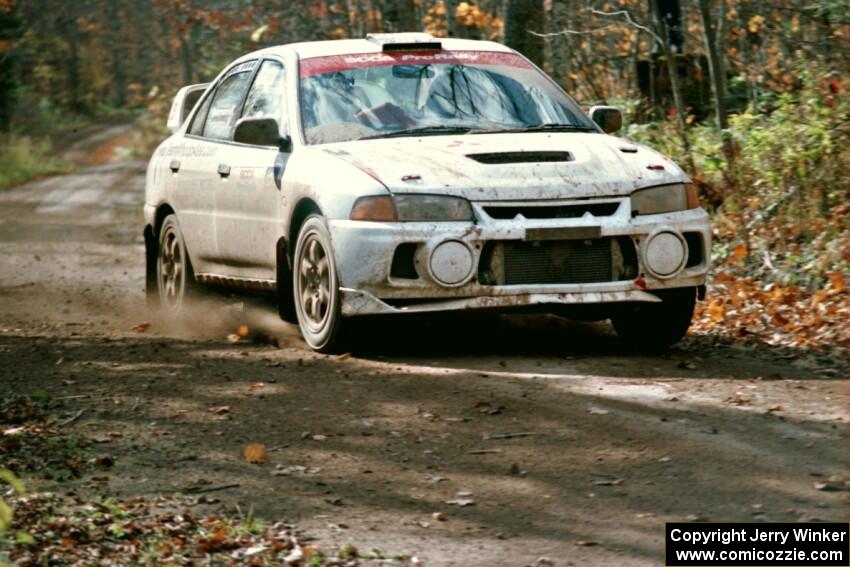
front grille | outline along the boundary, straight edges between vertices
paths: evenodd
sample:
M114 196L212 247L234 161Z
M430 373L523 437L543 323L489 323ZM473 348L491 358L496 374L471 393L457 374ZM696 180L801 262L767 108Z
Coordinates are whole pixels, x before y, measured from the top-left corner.
M516 218L519 214L528 219L580 218L588 213L598 217L614 215L620 204L619 202L609 202L607 203L581 203L565 205L523 206L488 205L483 207L486 214L492 218L502 220Z
M598 238L600 239L526 242L522 241L489 242L483 251L479 271L479 282L483 285L529 285L552 284L578 284L617 281L637 277L637 259L633 242L627 238Z

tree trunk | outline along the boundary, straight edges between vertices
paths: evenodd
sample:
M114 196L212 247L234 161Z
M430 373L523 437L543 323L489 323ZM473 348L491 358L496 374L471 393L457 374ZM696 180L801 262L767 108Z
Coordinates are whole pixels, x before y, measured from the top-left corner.
M695 170L689 139L687 135L685 117L685 109L680 86L676 56L670 44L670 30L667 24L669 19L658 14L657 2L652 3L656 9L655 20L660 31L661 47L669 76L678 127L686 163L692 174Z
M121 107L125 105L126 101L126 79L124 69L124 56L121 38L121 20L119 16L119 4L120 0L109 0L107 7L108 41L111 53L112 75L112 81L115 106Z
M79 44L79 30L76 19L75 14L71 13L66 13L64 17L63 26L66 39L68 43L68 54L66 64L66 84L69 96L68 100L70 109L75 112L81 112L83 108L80 91L80 67Z
M383 2L382 15L382 21L385 31L392 32L412 32L421 31L421 26L417 14L416 5L414 0L386 0Z
M8 42L12 45L0 53L0 132L7 133L11 130L15 103L15 92L18 85L18 79L16 65L16 52L14 43L20 36L21 24L14 7L8 12L0 12L0 42Z
M722 130L726 129L727 125L725 106L725 85L718 50L715 28L712 24L712 18L710 0L699 0L699 5L705 43L708 56L709 70L711 79L712 91L715 101L715 116L717 127Z
M545 28L545 15L544 0L506 0L504 38L506 45L518 51L542 68L544 61L544 45L543 38L533 35L530 31L543 32Z

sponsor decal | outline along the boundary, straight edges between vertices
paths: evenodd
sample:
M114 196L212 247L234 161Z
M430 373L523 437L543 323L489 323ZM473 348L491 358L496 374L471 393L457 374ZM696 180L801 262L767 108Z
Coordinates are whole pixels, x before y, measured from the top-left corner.
M301 60L299 65L301 78L305 78L315 75L359 68L396 65L453 64L495 65L522 68L530 68L530 64L523 58L513 53L482 51L410 51L412 52L350 54L314 57Z

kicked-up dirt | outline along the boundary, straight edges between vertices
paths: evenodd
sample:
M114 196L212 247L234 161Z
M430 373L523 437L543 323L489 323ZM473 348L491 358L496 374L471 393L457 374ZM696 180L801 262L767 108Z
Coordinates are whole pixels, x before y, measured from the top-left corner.
M850 363L847 357L691 336L662 356L639 356L622 349L607 324L581 324L541 315L459 315L375 320L363 325L350 354L332 357L310 353L293 327L278 320L273 306L236 297L212 300L177 327L157 319L144 302L142 220L144 163L105 157L110 140L126 140L127 128L116 127L75 151L98 157L77 171L0 193L0 389L47 396L60 403L69 417L66 427L94 441L94 451L115 460L108 472L90 470L77 477L33 480L37 489L126 497L204 490L208 511L240 509L270 520L289 520L326 544L407 552L428 565L529 565L536 564L645 566L662 564L666 521L846 521L848 507ZM248 464L242 452L252 442L266 445L266 463Z

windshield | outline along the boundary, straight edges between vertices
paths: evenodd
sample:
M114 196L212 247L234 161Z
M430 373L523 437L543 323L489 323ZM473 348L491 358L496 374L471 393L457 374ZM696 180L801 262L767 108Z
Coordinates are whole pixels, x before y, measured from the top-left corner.
M492 132L556 128L597 131L577 105L543 74L518 55L511 53L475 51L376 53L328 56L305 59L300 62L300 90L303 127L307 144L316 144L382 137L413 135Z

